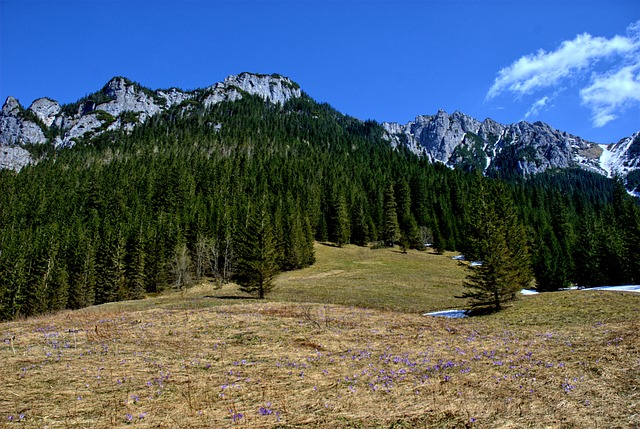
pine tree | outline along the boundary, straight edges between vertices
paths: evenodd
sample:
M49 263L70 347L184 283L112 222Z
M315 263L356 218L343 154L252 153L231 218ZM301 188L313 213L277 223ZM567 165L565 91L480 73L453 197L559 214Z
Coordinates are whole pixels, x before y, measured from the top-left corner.
M534 267L533 266L536 280L536 289L539 291L555 291L566 288L570 285L570 272L565 254L553 231L548 227L544 232L540 234Z
M384 196L384 221L382 238L387 246L393 246L401 237L399 222L398 223L397 207L394 195L393 185L389 185L386 189Z
M474 248L476 252L475 257L481 258L482 264L477 267L470 267L471 271L465 282L466 290L462 297L470 299L472 307L482 307L495 311L500 310L505 302L515 299L517 291L528 286L532 279L529 256L524 229L518 220L513 203L508 197L503 186L496 185L491 190L480 180L478 197L475 209L472 231Z
M138 231L130 237L127 244L126 257L126 287L129 295L129 299L143 299L146 288L145 267L146 255L145 253L144 238L142 231Z
M621 178L616 178L613 193L613 214L614 228L616 229L619 237L621 248L619 252L615 252L620 260L621 278L617 283L628 283L635 284L640 281L640 210L637 205L627 193Z
M102 241L98 255L97 266L96 293L96 303L100 303L113 302L122 299L126 299L126 266L125 262L126 252L124 237L120 231L109 230L101 239Z
M436 224L433 230L433 247L437 254L441 255L445 253L446 247L446 243L439 229L437 224Z
M574 258L576 262L574 280L578 286L588 287L592 287L604 284L602 270L600 266L600 257L598 237L598 227L593 214L589 214L582 219L579 224L576 244Z
M365 246L370 240L369 227L369 223L363 206L361 201L358 201L353 213L352 228L352 242L359 246Z
M70 299L69 306L73 309L78 309L95 304L96 270L96 258L94 246L88 238L84 236L77 249L75 264L76 268L72 273L72 278L70 288Z
M397 212L399 225L401 232L401 243L404 250L409 247L417 249L422 247L419 240L419 232L417 223L411 211L411 191L408 184L405 180L400 180L397 186L398 203Z
M331 219L330 240L338 246L341 247L344 245L349 243L351 232L351 228L348 209L345 199L343 195L339 195L333 201L331 213Z
M242 291L253 294L257 294L260 299L264 299L266 294L271 291L274 285L273 280L279 270L277 263L277 254L271 221L267 211L262 206L248 213L244 228L236 235L237 269L236 280Z

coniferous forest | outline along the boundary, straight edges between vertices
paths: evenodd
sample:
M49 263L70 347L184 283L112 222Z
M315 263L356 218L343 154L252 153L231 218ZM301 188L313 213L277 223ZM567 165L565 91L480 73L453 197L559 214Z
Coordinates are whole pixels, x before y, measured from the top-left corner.
M292 99L283 105L267 103L259 97L246 95L239 101L219 103L208 109L190 101L153 117L133 129L107 132L66 149L32 148L43 160L18 172L0 171L0 316L2 320L120 300L133 299L168 288L184 288L205 276L221 282L235 281L245 290L262 298L269 290L277 272L298 269L314 263L313 241L363 245L374 242L424 250L424 243L433 243L434 251L457 250L471 257L481 255L476 238L483 221L478 216L478 193L503 195L503 212L514 213L522 227L510 243L521 243L539 290L555 290L574 284L582 286L610 285L640 282L640 209L620 182L581 170L558 170L527 178L488 178L472 171L454 170L390 146L377 122L355 120L305 96Z

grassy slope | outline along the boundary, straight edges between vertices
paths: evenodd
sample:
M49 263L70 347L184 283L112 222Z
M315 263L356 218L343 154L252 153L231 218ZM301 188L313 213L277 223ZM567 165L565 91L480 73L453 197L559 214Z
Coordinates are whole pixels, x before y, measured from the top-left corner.
M413 252L405 255L388 249L373 251L350 246L340 249L318 245L316 266L279 276L277 288L266 303L246 298L231 286L216 291L204 284L183 293L171 293L141 301L110 304L87 309L1 324L0 369L0 426L13 427L295 427L634 427L640 425L639 395L640 379L640 294L587 291L579 291L523 297L500 314L461 320L422 317L419 312L458 306L464 270L448 256Z

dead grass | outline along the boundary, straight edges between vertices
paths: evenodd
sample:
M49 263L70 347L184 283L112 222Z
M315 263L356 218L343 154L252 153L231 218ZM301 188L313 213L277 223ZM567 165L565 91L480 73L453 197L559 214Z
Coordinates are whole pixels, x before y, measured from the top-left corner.
M401 298L402 311L383 310L390 305L383 284L403 286L399 278L418 279L418 272L400 273L392 268L403 263L394 254L355 248L318 251L318 265L279 281L279 299L292 298L297 287L304 289L297 298L319 300L335 291L338 303L350 297L342 288L362 289L355 302L366 302L367 283L377 298L370 305L260 301L241 298L210 298L214 296L239 297L237 290L229 287L216 291L206 286L138 302L114 304L0 324L0 427L98 428L135 426L161 428L187 427L330 428L406 428L412 427L464 428L631 428L640 426L640 294L586 291L524 297L505 311L491 316L454 320L426 317L408 312L409 308L438 309L414 284L403 293L424 301L413 305ZM434 289L434 301L446 302L445 294L440 295L435 284L448 282L455 291L455 263L447 280L429 282L428 278L448 276L426 272L421 287ZM427 264L432 256L447 268L450 258L417 254L399 255L417 259L405 266ZM359 254L361 258L348 261L348 256Z
M429 252L420 252L411 250L404 254L397 249L381 249L375 250L354 246L339 248L316 244L317 263L306 269L284 273L278 277L277 286L269 298L273 300L284 301L328 303L415 313L465 306L465 302L454 297L462 293L462 283L466 274L464 269L458 262L451 259L451 254L439 255Z

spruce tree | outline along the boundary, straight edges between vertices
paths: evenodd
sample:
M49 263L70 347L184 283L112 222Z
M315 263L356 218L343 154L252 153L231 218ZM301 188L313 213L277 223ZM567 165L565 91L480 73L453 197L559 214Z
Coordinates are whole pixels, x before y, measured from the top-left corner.
M365 246L370 239L369 229L369 225L367 219L366 214L361 201L359 201L356 206L353 213L352 228L352 242L359 246Z
M331 209L331 218L330 241L337 245L339 247L349 243L351 232L351 228L348 208L345 199L343 195L335 196Z
M389 185L385 190L384 199L384 221L382 238L387 246L393 246L401 237L400 227L398 222L397 207L394 194L393 185Z
M265 208L261 206L248 212L245 227L238 232L236 240L237 271L236 280L242 291L253 294L257 294L260 299L264 299L266 294L271 291L274 285L273 280L279 270L277 263L277 251L270 218Z
M482 265L475 267L471 267L465 283L466 290L462 297L470 299L473 307L499 311L505 302L515 299L517 291L528 286L532 279L529 254L524 229L518 220L513 203L505 192L505 187L497 184L489 190L483 180L479 180L479 194L474 209L475 214L472 219L473 224L471 229L473 244L476 253L474 256L481 259Z
M574 280L578 286L587 287L599 286L603 284L603 275L601 265L598 237L598 227L594 216L591 212L581 220L577 229L578 233L575 249L574 259L576 262Z
M399 225L401 232L401 239L400 239L403 249L409 248L420 248L421 244L419 240L419 231L417 223L414 216L411 211L411 191L408 184L405 180L400 180L397 186L397 193L398 197L397 206L397 212Z
M640 210L637 204L626 191L622 179L616 177L613 192L613 219L621 244L621 250L618 255L622 272L621 279L618 283L626 283L637 284L640 280Z
M534 266L534 270L536 281L536 289L539 291L555 291L566 288L570 285L569 277L570 273L566 256L562 249L560 244L556 238L554 232L548 228L540 235Z

